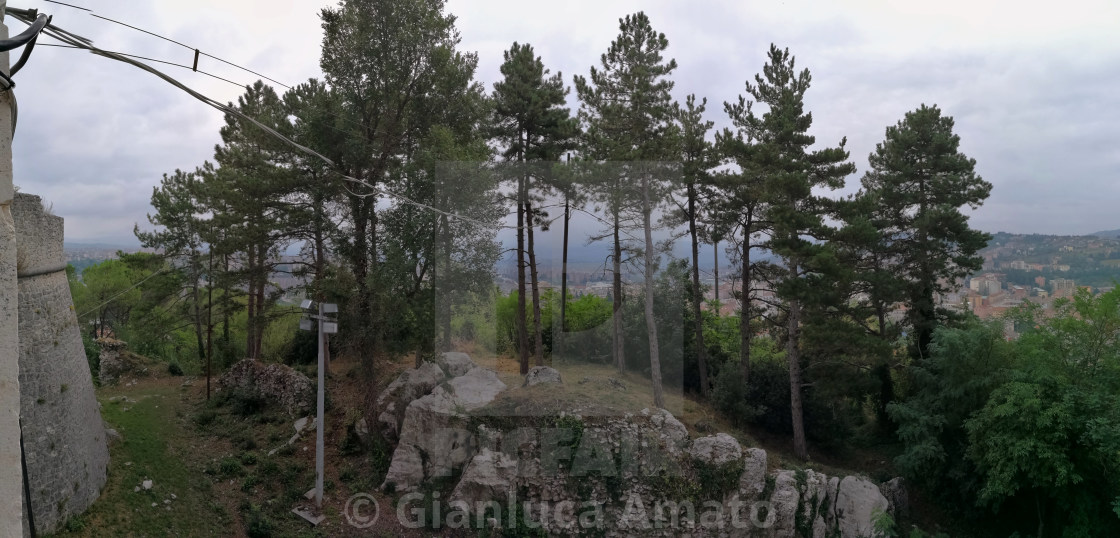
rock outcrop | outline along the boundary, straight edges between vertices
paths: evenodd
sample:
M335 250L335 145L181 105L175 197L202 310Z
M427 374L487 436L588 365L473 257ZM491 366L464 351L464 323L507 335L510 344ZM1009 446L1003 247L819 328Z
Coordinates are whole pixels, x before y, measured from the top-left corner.
M464 375L477 366L466 353L458 352L444 352L436 356L435 363L445 372L448 377L456 377Z
M560 373L556 370L550 367L544 366L535 366L530 369L526 375L523 386L533 386L544 383L558 384L562 384L562 379Z
M293 417L305 416L312 411L314 404L314 386L307 376L285 365L273 363L265 363L251 359L244 359L230 367L218 380L218 386L221 391L232 390L244 391L248 396L279 404Z
M767 452L758 448L743 448L735 438L724 433L691 439L685 426L667 411L645 409L638 413L587 415L543 411L533 397L533 380L552 376L546 369L527 375L524 385L528 400L511 402L499 394L507 389L494 372L476 366L459 375L445 365L450 378L407 404L399 428L399 440L382 489L445 501L442 514L455 514L474 529L490 528L521 529L541 527L550 535L634 536L825 537L853 538L872 535L874 516L893 507L875 484L857 476L831 477L815 471L769 470ZM382 398L404 404L403 394L417 394L428 387L412 369L382 394ZM510 409L538 412L509 414Z
M433 363L425 362L419 367L405 371L385 389L377 399L376 404L379 414L377 418L378 428L385 439L395 443L399 438L399 434L407 406L413 401L428 394L448 377L443 370Z
M477 453L478 441L473 433L464 427L468 413L489 403L507 387L492 370L475 367L464 374L453 378L437 387L429 394L413 401L406 408L400 431L400 441L395 451L382 487L402 492L415 491L425 480L450 476L454 470L462 468Z

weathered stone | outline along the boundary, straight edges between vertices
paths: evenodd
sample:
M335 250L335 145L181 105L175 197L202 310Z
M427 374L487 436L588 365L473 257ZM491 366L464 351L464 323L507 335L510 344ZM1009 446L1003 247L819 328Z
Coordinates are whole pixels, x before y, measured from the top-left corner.
M561 374L556 370L550 367L544 366L533 366L526 375L523 386L533 386L544 383L553 384L562 384Z
M854 538L871 535L873 530L873 516L879 512L886 512L889 505L887 500L876 486L868 480L853 476L848 476L839 481L835 503L832 507L835 516L836 526L842 538Z
M909 499L904 479L901 477L897 477L880 485L880 490L890 505L890 509L891 513L895 519L905 518L909 516Z
M715 465L719 465L740 460L742 456L741 446L735 438L723 432L714 435L695 439L689 449L689 454L695 459Z
M398 491L414 491L424 479L451 475L453 470L466 464L477 452L478 441L472 432L463 429L460 421L466 413L490 403L506 386L493 371L475 367L462 376L455 377L408 405L401 428L400 442L395 452L382 488L392 488Z
M248 395L281 405L292 416L303 416L313 408L314 396L314 388L311 380L301 373L285 365L273 363L266 363L251 359L245 359L233 365L218 380L219 390L236 390L245 391Z
M128 345L124 342L110 337L103 337L95 340L96 344L100 347L99 357L98 361L99 367L98 379L104 385L112 385L116 383L120 376L129 369L120 355Z
M451 501L465 501L472 505L476 503L494 500L504 502L518 473L518 461L502 452L483 448L470 461L463 473L451 496Z
M109 455L104 423L100 415L91 375L69 289L62 250L63 219L45 212L40 197L18 193L11 207L16 235L18 280L18 371L22 433L28 480L32 486L30 504L37 535L51 534L67 519L82 512L97 499L106 480Z
M435 363L446 373L448 377L456 377L464 375L477 366L466 353L458 352L445 352L436 356Z
M769 500L771 509L774 514L774 523L766 532L766 536L776 538L784 538L796 536L796 523L797 511L800 505L801 495L797 485L794 471L782 470L775 477L775 485L774 490Z
M688 443L689 437L687 428L669 412L663 409L653 409L645 408L640 412L645 416L649 416L650 422L657 431L660 438L664 446L675 455L679 453Z
M744 454L744 461L743 472L740 477L739 486L740 493L748 499L756 499L760 497L765 488L765 484L767 468L767 454L764 450L757 448L748 448Z
M379 414L377 418L377 426L383 437L394 443L399 437L400 427L404 417L405 411L411 402L430 393L437 386L444 381L447 377L441 368L433 363L425 362L420 367L404 371L380 394L376 402L376 408Z

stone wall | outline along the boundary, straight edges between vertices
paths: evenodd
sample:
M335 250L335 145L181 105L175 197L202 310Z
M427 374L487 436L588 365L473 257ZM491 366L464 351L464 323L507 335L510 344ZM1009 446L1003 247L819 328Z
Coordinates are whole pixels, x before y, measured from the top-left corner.
M62 252L63 220L46 213L38 196L17 193L12 208L17 236L19 363L22 431L30 492L30 502L37 534L51 533L69 517L83 512L98 497L107 477L108 451L106 436L68 285Z

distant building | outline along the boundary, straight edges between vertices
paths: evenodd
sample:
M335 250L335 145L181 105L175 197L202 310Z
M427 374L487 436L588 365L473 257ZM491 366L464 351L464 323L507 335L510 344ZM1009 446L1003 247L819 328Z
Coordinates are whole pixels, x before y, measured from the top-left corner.
M1051 290L1054 295L1071 294L1075 288L1075 280L1059 278L1050 280Z

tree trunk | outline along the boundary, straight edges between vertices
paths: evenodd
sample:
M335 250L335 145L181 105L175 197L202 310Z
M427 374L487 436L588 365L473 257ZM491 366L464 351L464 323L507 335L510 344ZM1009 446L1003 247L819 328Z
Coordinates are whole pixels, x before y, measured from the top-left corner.
M202 331L201 306L201 300L198 283L200 278L201 268L198 251L193 251L191 258L191 269L190 273L192 277L191 290L194 309L193 323L196 335L198 356L201 362L206 358L206 351Z
M256 298L254 273L255 263L255 251L251 246L248 251L247 306L246 336L246 348L245 353L247 358L254 359L256 358L253 352L253 339L256 310L255 309L255 302Z
M568 191L565 191L564 222L562 246L562 262L561 285L560 320L560 329L559 334L562 343L568 329L566 321L567 287L567 271L569 228L570 212Z
M714 266L713 264L714 283L715 281L714 290L714 299L718 306L719 298L719 288L720 284L719 275L718 250L719 244L719 240L713 240L713 258ZM716 310L717 317L719 314L719 310L717 305Z
M702 293L699 276L699 242L696 224L696 193L694 185L688 184L689 230L691 238L692 255L693 307L695 337L701 394L706 398L708 395L709 389L706 359L706 350L703 334L703 320L701 311Z
M518 342L519 372L523 375L527 373L529 368L529 344L526 323L526 287L525 232L526 226L525 219L525 205L523 196L525 191L524 178L519 181L518 192L517 217L517 256L518 288L517 309L515 319Z
M213 321L212 317L213 303L213 244L208 246L207 300L208 304L207 313L206 359L206 376L207 400L210 399L213 350Z
M801 308L799 300L795 299L788 302L789 314L787 333L786 353L789 366L791 398L791 413L794 449L795 456L806 462L809 458L804 431L802 397L801 393L802 385L799 351L799 339ZM798 266L795 261L790 264L790 278L798 278Z
M452 243L449 219L445 214L440 216L443 233L440 250L441 259L440 264L436 266L437 270L442 270L443 274L442 279L435 279L437 289L441 290L443 296L436 298L437 313L439 324L439 331L440 341L438 351L450 351L452 346L451 329L451 296L452 292L450 278L451 253Z
M617 209L614 213L613 242L613 284L612 288L613 294L612 327L612 352L618 372L625 372L625 360L623 342L623 323L621 310L623 299L621 276L621 246L619 234L619 217Z
M642 205L643 225L645 244L645 272L644 277L645 299L645 318L649 343L651 378L653 387L654 405L659 408L665 409L665 403L662 384L657 326L654 314L654 246L652 235L650 190L649 177L645 176L642 181Z
M534 350L535 366L544 366L543 355L543 338L542 333L538 270L535 253L534 238L534 232L535 216L530 201L526 200L526 206L527 242L533 310Z
M750 294L751 286L750 280L751 274L749 236L745 232L741 256L742 264L742 279L740 296L740 371L742 384L745 390L749 387L751 368L750 360L751 356L751 344L753 336L750 321L752 315Z

